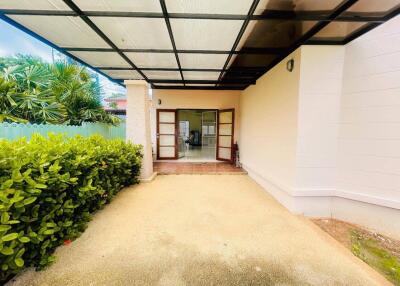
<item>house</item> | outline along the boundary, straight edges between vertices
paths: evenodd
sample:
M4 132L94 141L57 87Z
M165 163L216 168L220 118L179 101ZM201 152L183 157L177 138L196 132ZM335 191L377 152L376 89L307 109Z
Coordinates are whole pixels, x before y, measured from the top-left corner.
M127 100L125 95L121 94L113 94L113 95L109 97L104 99L108 106L108 109L114 109L125 110L126 108L126 102Z
M107 3L82 0L38 4L34 2L1 1L1 18L30 33L81 62L90 66L127 88L126 115L127 139L144 145L142 178L149 181L153 176L153 152L157 160L173 160L178 162L186 159L233 161L237 142L242 166L254 180L292 212L309 216L333 217L367 226L396 236L400 236L400 163L399 159L400 93L400 8L398 0L268 1L168 1L140 1Z

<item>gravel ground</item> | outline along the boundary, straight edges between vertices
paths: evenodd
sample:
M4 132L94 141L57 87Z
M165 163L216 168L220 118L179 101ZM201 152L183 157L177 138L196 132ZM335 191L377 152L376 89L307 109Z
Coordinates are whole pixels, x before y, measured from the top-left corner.
M128 188L121 192L110 205L95 215L94 219L81 237L68 246L62 246L56 251L57 261L45 271L37 272L31 269L26 271L13 280L8 285L86 285L240 285L388 285L386 280L350 253L347 249L306 219L292 215L246 175L170 175L157 177L153 182Z

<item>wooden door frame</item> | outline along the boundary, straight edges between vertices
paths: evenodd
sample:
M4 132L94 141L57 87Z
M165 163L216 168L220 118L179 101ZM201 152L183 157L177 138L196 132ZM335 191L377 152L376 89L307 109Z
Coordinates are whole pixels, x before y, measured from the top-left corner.
M157 160L174 160L178 159L178 137L179 131L178 126L179 128L178 119L178 114L177 109L156 109L156 135L157 155ZM175 112L175 147L175 156L173 157L166 157L160 158L160 135L173 135L171 134L160 134L159 126L160 124L159 117L159 113L162 112ZM164 122L164 124L174 124L172 123ZM167 147L173 147L171 146L164 146Z
M228 109L224 109L218 110L217 115L217 135L216 154L216 160L220 161L233 162L233 148L234 142L235 122L235 110L234 108L230 108ZM230 159L219 158L219 133L219 128L221 123L219 123L219 118L220 112L228 112L231 111L232 113L232 126L231 145L231 154ZM229 148L227 147L220 147L223 148Z

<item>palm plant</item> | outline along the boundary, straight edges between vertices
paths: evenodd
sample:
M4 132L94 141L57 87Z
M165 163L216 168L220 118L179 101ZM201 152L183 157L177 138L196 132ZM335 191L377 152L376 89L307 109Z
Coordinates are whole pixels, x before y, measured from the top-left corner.
M94 80L86 68L73 64L69 64L65 62L57 62L53 64L47 64L37 58L28 56L18 55L19 56L8 58L0 58L0 77L2 81L0 105L3 121L15 121L5 117L5 114L26 120L32 123L50 123L61 124L80 125L84 122L102 122L110 124L118 124L121 120L117 117L106 113L102 107L101 100L102 90L98 82ZM3 102L9 102L5 105Z

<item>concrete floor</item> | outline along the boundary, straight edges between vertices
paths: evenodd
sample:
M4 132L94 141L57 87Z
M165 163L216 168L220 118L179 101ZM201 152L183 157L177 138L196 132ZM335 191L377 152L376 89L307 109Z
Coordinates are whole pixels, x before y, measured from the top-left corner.
M308 220L291 214L273 199L246 175L171 175L157 177L153 182L132 187L121 192L111 204L97 214L83 235L69 246L60 247L56 252L57 262L43 272L27 271L9 285L17 285L197 285L364 285L386 285L385 280Z

